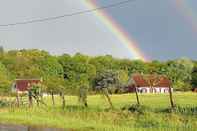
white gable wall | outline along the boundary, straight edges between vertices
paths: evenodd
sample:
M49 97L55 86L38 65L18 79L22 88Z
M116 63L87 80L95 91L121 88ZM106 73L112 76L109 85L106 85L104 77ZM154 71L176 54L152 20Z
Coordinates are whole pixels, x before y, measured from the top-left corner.
M169 87L155 87L154 86L152 94L153 93L169 93ZM139 93L151 93L151 88L149 87L139 87L138 90ZM171 88L171 89L173 93L173 88Z

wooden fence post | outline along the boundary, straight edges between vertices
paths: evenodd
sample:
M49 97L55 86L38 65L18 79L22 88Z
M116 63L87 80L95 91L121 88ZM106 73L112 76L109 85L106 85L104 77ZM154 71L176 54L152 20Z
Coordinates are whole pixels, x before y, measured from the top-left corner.
M20 102L18 90L16 91L16 95L17 107L21 106L20 105Z
M137 102L138 105L140 105L140 103L138 93L137 87L135 85L135 90Z
M173 101L172 90L171 85L169 88L169 94L171 107L174 108L175 106Z

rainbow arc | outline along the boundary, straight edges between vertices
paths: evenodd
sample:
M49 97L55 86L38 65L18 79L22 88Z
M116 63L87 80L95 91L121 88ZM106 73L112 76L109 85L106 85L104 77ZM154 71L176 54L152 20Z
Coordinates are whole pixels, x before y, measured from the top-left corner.
M181 13L182 14L183 14L185 19L191 26L193 31L197 32L197 14L196 14L197 12L192 8L188 2L190 0L175 0L175 6Z
M139 59L145 61L147 61L148 60L138 46L137 42L133 39L129 35L121 26L121 25L116 22L114 18L113 18L104 10L97 10L93 12L95 13L94 14L108 29L109 30L113 33L115 37L117 37L121 44L125 46L131 54L134 60L135 59ZM95 0L83 0L83 2L87 8L91 9L98 8L97 4Z

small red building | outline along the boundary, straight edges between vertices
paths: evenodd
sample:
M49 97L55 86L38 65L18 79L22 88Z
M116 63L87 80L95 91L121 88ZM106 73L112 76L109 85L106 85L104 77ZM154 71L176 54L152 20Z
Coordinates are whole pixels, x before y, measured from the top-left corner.
M136 84L134 85L136 86L130 85L128 88L128 92L134 92L135 90L135 86L137 87L138 92L143 93L168 93L171 86L171 82L167 77L163 76L159 76L152 74L154 75L147 75L146 78L142 75L140 74L133 74L131 78L133 82L133 84ZM155 85L151 87L150 83L156 83L151 85ZM171 90L173 91L172 87Z
M14 92L23 92L28 91L29 87L33 84L37 84L42 82L41 81L40 79L16 79L14 84L13 87L12 86Z

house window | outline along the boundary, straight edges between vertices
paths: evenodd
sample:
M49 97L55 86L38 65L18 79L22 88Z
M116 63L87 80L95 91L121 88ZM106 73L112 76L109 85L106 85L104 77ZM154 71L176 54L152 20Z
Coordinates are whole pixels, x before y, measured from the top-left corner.
M143 88L145 89L142 89L143 94L144 93L147 93L147 89Z
M170 91L168 89L164 89L164 93L168 93Z

